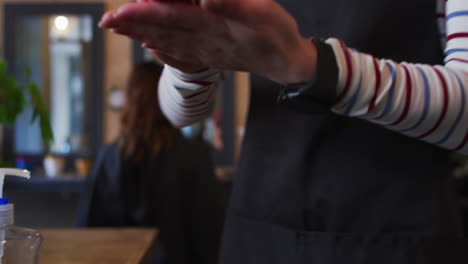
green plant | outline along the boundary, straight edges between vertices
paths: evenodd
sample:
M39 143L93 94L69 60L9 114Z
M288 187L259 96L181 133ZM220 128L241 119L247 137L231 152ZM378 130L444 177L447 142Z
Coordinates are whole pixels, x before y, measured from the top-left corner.
M6 73L7 64L4 60L0 62L0 125L5 125L9 127L13 126L19 114L29 107L34 111L31 119L31 123L38 119L39 121L42 138L46 144L50 143L53 139L53 134L50 122L49 113L38 86L30 80L30 70L26 68L26 78L25 83L21 85L12 77Z

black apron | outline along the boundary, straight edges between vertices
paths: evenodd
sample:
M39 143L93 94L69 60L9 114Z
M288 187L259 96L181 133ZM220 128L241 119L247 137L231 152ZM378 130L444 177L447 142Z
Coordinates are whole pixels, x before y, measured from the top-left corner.
M461 231L449 181L452 170L449 153L432 145L406 137L361 120L337 116L328 111L318 111L306 114L277 103L279 85L253 75L251 82L252 90L249 117L239 166L234 182L221 253L220 264L266 264L295 263L330 264L393 263L403 264L454 263L468 263L466 246L460 238ZM436 0L280 0L281 4L297 19L303 36L337 37L351 47L374 55L378 58L390 58L394 60L432 64L442 64L443 58L436 18Z

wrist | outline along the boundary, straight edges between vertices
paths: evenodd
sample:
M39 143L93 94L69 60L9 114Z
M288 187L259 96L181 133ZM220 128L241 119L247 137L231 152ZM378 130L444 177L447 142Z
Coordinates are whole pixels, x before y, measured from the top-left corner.
M314 77L309 80L292 83L288 83L282 87L278 98L280 102L294 105L295 108L302 108L304 112L312 111L316 111L312 105L319 106L323 109L329 109L334 103L336 96L336 90L338 78L338 66L334 52L332 47L324 41L319 39L310 39L314 44L317 53Z
M280 83L284 84L295 83L303 83L305 82L310 83L314 81L316 73L317 63L317 50L316 46L313 42L308 39L301 37L296 48L292 48L286 58L286 61L288 66L284 72L282 79Z

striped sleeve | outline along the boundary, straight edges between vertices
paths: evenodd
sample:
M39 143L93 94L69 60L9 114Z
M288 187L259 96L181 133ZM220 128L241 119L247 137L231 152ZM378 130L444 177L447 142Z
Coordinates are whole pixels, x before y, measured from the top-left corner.
M184 73L165 64L163 72L159 81L158 93L159 103L164 114L174 126L181 127L195 123L210 115L214 104L215 84L220 75L220 71L211 69L191 74Z
M405 63L397 63L391 60L383 59L377 59L370 55L362 53L346 47L344 43L336 39L330 39L326 42L331 45L334 51L339 70L338 77L337 97L332 109L336 113L352 117L362 118L403 134L455 151L468 154L468 108L467 103L468 97L468 0L441 0L445 5L445 14L440 7L437 15L438 19L444 18L445 22L439 21L439 25L445 25L445 31L440 32L445 40L446 50L445 65L429 65Z

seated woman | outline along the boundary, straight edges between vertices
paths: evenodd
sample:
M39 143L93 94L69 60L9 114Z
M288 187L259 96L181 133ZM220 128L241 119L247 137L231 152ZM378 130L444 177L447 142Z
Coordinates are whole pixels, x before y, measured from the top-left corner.
M209 146L199 141L195 142L184 139L178 129L174 128L164 116L159 107L157 97L157 83L163 68L155 63L148 62L136 66L131 73L125 93L125 105L122 110L121 119L121 134L117 141L102 148L98 156L89 178L89 184L81 204L78 222L79 226L98 227L126 227L130 226L149 227L157 227L160 231L160 245L164 253L164 263L201 263L205 264L216 263L220 235L222 228L224 209L222 196L217 194L221 190L217 185Z

